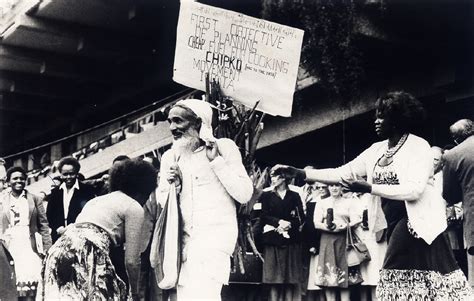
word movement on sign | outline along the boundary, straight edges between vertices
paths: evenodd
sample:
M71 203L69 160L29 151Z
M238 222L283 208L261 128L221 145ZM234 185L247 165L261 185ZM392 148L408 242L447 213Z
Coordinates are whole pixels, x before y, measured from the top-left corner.
M302 30L247 16L230 11L194 2L182 1L177 31L177 39L174 69L174 80L185 85L198 89L204 90L206 74L209 74L210 80L218 81L225 94L250 107L260 100L259 110L275 115L290 116L292 103L299 63L303 34Z

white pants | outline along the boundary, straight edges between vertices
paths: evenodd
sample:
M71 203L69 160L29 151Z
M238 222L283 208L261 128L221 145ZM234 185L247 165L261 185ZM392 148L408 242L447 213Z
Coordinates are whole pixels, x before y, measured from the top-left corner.
M177 297L178 301L192 301L196 300L209 301L221 301L221 295L222 283L219 283L214 280L210 279L194 279L197 281L190 280L184 285L178 285L177 292Z
M184 257L185 259L181 267L177 291L177 297L178 301L192 301L196 300L217 301L221 301L221 295L222 285L228 282L230 270L230 256L220 251L202 247L201 245L191 243L187 245Z

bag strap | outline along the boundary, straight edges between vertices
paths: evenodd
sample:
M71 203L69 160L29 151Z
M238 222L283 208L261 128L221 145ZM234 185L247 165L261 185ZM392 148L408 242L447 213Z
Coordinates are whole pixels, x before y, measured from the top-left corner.
M350 226L350 225L349 221L345 218L344 219L347 224L347 231L346 242L347 246L355 247L354 246L354 242L352 230Z
M298 206L298 203L295 208L297 217L298 218L299 226L299 232L301 232L305 224L305 220L302 219Z
M349 246L350 245L350 241L349 236L350 235L349 231L349 227L346 227L346 246Z
M348 226L348 229L350 244L353 248L354 246L354 242L352 230L350 226Z

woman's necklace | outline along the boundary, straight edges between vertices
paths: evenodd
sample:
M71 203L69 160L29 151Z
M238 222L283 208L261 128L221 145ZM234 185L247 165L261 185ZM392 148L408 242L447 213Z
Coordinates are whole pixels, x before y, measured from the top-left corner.
M393 157L395 154L401 147L405 142L407 140L408 134L403 134L401 138L399 140L397 144L392 148L387 148L386 153L385 151L384 157L389 158Z

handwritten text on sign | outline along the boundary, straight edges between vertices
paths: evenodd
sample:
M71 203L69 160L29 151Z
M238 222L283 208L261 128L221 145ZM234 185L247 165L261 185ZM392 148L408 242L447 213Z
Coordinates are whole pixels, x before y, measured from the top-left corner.
M303 31L298 29L251 17L230 11L188 1L182 1L177 31L177 41L174 65L174 80L182 84L201 90L205 90L205 76L207 72L211 78L219 82L225 94L250 107L260 100L258 110L275 115L290 116L298 69L303 35Z

